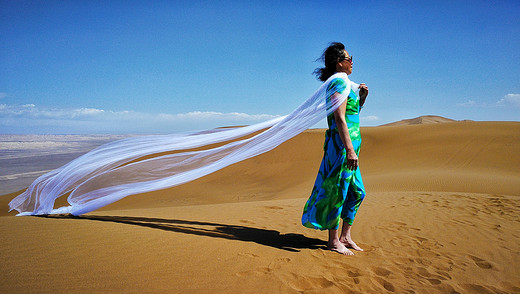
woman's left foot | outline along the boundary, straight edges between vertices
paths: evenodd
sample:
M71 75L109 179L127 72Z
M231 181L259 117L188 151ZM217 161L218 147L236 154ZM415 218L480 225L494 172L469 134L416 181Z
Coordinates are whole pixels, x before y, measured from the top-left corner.
M354 241L350 240L344 240L340 239L340 242L344 244L346 247L351 248L358 251L365 251L362 248L357 245Z
M328 243L328 244L327 248L332 251L339 253L343 255L346 255L351 256L355 254L351 251L341 242L335 241L337 242Z

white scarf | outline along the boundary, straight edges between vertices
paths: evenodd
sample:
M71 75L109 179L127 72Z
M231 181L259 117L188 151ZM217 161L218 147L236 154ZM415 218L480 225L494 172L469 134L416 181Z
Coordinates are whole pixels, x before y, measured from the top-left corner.
M308 99L288 115L258 124L238 128L216 129L200 132L166 135L134 137L116 141L101 146L57 169L41 176L32 183L27 190L9 202L10 210L16 209L20 215L35 215L68 213L79 215L93 211L128 196L167 188L182 184L209 174L237 162L259 155L272 149L314 125L331 113L346 99L351 89L357 92L359 85L350 81L345 73L337 73L332 76ZM345 80L347 87L345 91L330 103L326 103L326 94L329 83L333 78L340 78ZM68 205L53 210L55 199L68 193ZM219 147L209 147L209 145L221 143ZM198 151L189 150L194 148L203 149Z

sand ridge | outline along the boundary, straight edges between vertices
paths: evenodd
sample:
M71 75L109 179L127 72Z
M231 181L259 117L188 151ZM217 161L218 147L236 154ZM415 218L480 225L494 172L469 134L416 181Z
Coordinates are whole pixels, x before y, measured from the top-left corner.
M433 124L440 123L455 122L456 120L451 119L439 116L431 115L424 115L426 116L422 116L415 118L409 119L407 119L382 125L385 126L397 126L407 125L428 124Z

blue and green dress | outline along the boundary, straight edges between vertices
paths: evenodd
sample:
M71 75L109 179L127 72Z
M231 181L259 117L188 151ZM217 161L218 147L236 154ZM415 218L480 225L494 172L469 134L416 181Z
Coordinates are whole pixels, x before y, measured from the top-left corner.
M341 140L334 118L334 112L327 115L328 129L325 135L324 154L312 192L304 208L302 223L306 227L323 230L330 229L338 229L341 218L347 223L352 225L354 219L360 205L366 194L359 167L355 170L347 169L347 155L346 150ZM356 153L359 157L361 140L359 120L360 102L358 95L350 88L345 80L341 78L333 78L327 88L327 103L329 103L332 95L336 92L346 95L345 91L349 91L346 106L346 120L350 137Z

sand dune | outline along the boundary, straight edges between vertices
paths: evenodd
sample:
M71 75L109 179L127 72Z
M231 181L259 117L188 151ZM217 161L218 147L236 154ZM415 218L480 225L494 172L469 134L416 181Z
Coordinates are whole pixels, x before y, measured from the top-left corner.
M305 228L300 225L301 211L312 186L322 154L323 130L309 130L268 153L234 165L188 184L161 191L132 196L81 217L14 217L6 212L7 203L15 194L0 197L2 239L0 248L2 264L0 287L1 293L50 292L249 293L520 293L520 151L520 122L473 122L415 123L403 123L392 126L364 128L361 165L368 194L355 222L353 236L366 251L347 258L325 250L326 233Z
M455 122L455 120L439 116L431 115L425 115L427 116L422 116L415 118L410 119L406 119L399 121L383 125L384 126L395 126L410 125L423 124L442 123L451 122Z
M371 128L365 130L362 155L364 171L372 189L377 191L396 190L415 191L419 190L438 191L454 191L484 193L493 193L507 195L520 195L519 177L520 173L520 123L502 122L474 122L468 121L450 123Z

